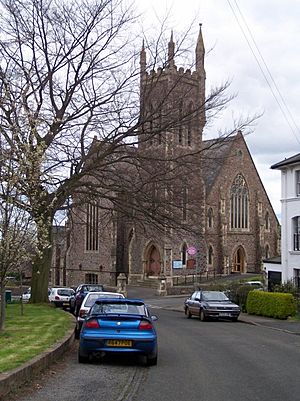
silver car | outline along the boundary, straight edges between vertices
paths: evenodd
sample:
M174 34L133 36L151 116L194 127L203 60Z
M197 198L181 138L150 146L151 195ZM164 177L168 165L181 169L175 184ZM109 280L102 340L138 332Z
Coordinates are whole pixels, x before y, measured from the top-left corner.
M223 292L219 291L210 291L200 290L194 292L190 297L186 299L184 303L184 307L185 313L188 318L195 316L199 317L202 322L210 318L219 319L229 319L233 321L237 321L241 310L239 306L231 301L229 299Z

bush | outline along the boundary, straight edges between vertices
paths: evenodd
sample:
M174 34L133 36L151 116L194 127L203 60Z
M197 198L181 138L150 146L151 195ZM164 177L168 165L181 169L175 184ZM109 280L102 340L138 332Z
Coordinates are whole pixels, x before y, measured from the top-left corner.
M294 316L296 313L296 306L294 298L292 294L286 293L275 293L259 291L251 291L248 295L246 306L247 312L250 314L261 315L263 316L281 319L286 319L290 316Z

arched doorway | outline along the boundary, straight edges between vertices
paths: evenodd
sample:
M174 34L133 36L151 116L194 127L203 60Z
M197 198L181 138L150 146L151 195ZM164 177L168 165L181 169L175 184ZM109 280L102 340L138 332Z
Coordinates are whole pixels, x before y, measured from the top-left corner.
M159 275L161 271L161 262L160 253L158 249L155 245L151 245L148 251L148 254L146 266L146 275Z
M235 272L244 273L246 269L245 268L245 252L243 248L241 247L239 247L235 252L233 258L233 266L232 271Z

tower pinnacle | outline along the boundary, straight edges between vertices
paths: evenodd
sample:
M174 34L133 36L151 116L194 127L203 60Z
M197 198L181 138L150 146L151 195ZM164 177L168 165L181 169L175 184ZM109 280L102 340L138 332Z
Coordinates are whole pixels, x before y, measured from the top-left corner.
M168 44L168 63L169 67L174 67L174 62L175 48L175 44L173 40L173 29L171 32L171 36L170 40Z
M204 57L205 51L203 38L202 33L202 25L200 22L199 27L199 31L196 48L195 54L196 52L196 70L198 71L200 69L204 68Z

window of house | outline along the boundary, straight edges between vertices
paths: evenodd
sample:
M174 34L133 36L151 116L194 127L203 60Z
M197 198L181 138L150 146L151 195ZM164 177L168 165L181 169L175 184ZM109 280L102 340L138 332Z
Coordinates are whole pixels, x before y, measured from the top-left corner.
M98 284L98 275L93 273L88 273L86 274L85 275L85 282L88 284Z
M296 196L300 196L300 170L298 170L294 173L296 173Z
M293 229L293 249L296 251L300 251L300 216L297 216L293 218L293 225L292 223Z
M270 225L269 214L270 213L266 212L265 217L265 230L269 230L270 229Z
M85 247L86 251L98 251L99 249L99 209L97 205L97 204L92 203L88 203L87 205L86 214L86 224L85 243Z
M212 246L209 246L208 253L208 265L212 265L213 263L213 250Z
M184 266L186 266L187 256L187 246L185 242L182 246L181 254L182 264Z
M231 188L230 207L230 225L232 229L237 229L244 230L249 228L249 193L248 188L246 182L244 178L241 174L238 174L235 179Z
M208 228L212 228L213 226L213 212L212 208L209 208L208 213Z

